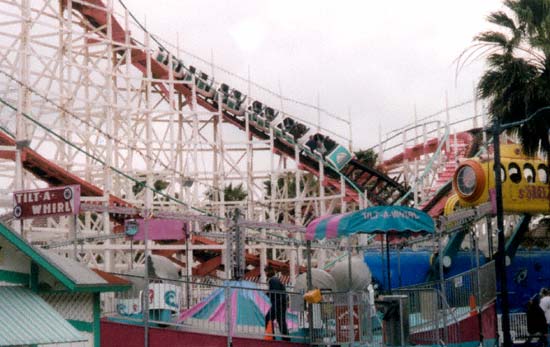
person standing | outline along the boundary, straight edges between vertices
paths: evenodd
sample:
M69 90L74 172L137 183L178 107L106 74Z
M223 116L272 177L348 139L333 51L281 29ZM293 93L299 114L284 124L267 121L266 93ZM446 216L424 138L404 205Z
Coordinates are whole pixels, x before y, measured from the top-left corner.
M271 306L265 317L266 330L270 321L272 323L276 320L278 324L281 334L286 336L288 335L288 329L286 319L286 313L288 301L288 297L285 286L277 276L273 267L267 266L265 270L266 275L269 279L268 282L269 290L268 294L271 304ZM291 340L287 337L284 337L283 340L287 341Z
M546 322L547 346L550 346L550 291L546 288L542 288L540 294L540 301L539 305L540 307L543 311L545 316Z
M529 334L529 338L528 342L535 341L540 341L543 345L545 342L544 336L545 336L547 332L547 326L545 314L540 305L540 294L536 293L533 297L530 298L527 304L526 314L527 320L527 330Z

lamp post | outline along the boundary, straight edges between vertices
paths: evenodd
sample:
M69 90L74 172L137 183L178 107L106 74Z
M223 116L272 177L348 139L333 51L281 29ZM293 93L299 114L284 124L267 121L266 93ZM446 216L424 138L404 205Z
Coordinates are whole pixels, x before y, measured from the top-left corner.
M495 119L490 130L493 137L494 157L495 191L497 226L497 235L498 249L496 263L496 272L500 287L502 307L502 320L503 342L503 347L512 347L512 342L510 333L509 312L509 304L507 288L506 262L503 211L502 182L500 152L500 143L499 136L502 131L518 126L528 122L545 110L550 110L550 106L539 109L523 120L504 124L500 124L500 118Z

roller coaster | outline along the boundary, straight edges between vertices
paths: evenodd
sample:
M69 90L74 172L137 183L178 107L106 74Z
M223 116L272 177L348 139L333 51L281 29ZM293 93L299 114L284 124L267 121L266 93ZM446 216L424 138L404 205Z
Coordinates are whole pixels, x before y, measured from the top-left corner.
M131 257L132 246L139 253L143 244L133 245L123 238L92 238L120 233L123 229L124 208L159 211L166 210L220 217L209 227L224 233L229 229L224 220L234 208L240 208L247 220L293 224L300 228L317 215L353 210L366 205L406 204L419 207L438 217L451 193L451 179L459 159L471 156L480 149L479 117L474 110L461 125L463 130L451 132L452 122L426 118L387 136L374 150L379 153L379 165L370 167L354 156L348 134L337 133L311 121L325 111L292 101L230 74L150 34L120 1L45 1L39 6L32 2L5 2L0 39L0 70L2 83L0 117L0 157L2 161L2 187L5 191L71 184L81 184L84 202L98 207L84 212L77 226L83 240L93 240L81 245L78 257L82 261L107 270L123 270L143 263L143 257ZM263 276L262 269L269 262L293 279L304 263L304 247L299 232L269 232L269 228L256 228L257 239L279 240L280 246L268 246L248 240L246 259L249 277ZM211 275L225 271L222 250L227 248L227 240L201 234L205 223L195 222L192 246L179 243L152 245L153 252L164 255L187 269L188 274ZM26 221L22 227L29 230L29 238L40 245L69 239L67 220L63 219ZM244 183L245 199L230 200L225 189L231 183ZM320 266L335 254L320 246L313 260ZM154 182L168 182L167 188L155 189ZM240 135L230 137L231 128L240 129ZM71 247L60 247L57 251L68 254ZM44 28L55 28L54 34ZM442 115L454 109L447 108Z

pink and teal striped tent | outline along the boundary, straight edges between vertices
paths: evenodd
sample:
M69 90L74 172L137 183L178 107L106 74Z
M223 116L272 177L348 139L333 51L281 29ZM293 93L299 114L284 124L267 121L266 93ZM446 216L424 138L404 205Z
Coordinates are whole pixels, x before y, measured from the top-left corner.
M398 234L404 236L414 233L434 233L435 229L434 221L429 215L422 211L410 207L402 206L374 206L350 213L322 216L312 221L306 228L306 239L309 240L329 239L343 237L358 233L387 234Z
M260 290L257 284L247 281L225 281L224 286L229 288L227 295L224 287L221 287L215 290L203 301L191 308L181 313L178 322L182 322L190 318L206 320L210 322L225 323L227 318L226 295L230 298L230 316L232 329L231 333L239 326L252 326L265 327L265 316L271 306L270 300L264 291ZM294 330L298 328L297 320L297 314L287 311L287 323L289 330Z
M403 206L395 206L378 206L368 207L358 211L342 214L323 216L312 221L306 228L306 240L311 240L330 239L349 236L357 233L382 234L386 236L386 243L387 269L388 283L391 283L390 261L389 250L389 235L408 236L413 233L426 234L433 234L435 231L435 224L433 220L427 213L411 207ZM391 287L389 289L391 293Z

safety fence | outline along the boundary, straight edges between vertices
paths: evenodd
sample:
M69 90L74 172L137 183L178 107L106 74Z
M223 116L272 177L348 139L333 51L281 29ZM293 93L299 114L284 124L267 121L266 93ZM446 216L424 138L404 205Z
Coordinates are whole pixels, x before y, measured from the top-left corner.
M461 342L459 322L469 316L479 313L485 307L496 299L495 263L491 262L477 268L440 281L398 289L393 292L402 295L408 298L409 323L410 343L425 345L434 344L452 344Z
M234 337L246 337L262 339L287 340L298 342L309 342L318 345L327 345L371 342L375 340L381 340L381 326L367 292L322 292L322 299L319 303L311 304L306 303L303 298L304 293L295 291L268 291L265 285L244 281L225 281L197 277L181 280L150 279L148 286L142 277L119 275L126 277L134 284L132 289L124 292L102 294L102 316L115 321L137 323L152 326L226 336L230 340ZM142 295L147 287L148 296Z
M345 344L352 342L361 344L372 343L376 341L381 342L381 325L373 305L369 300L368 292L348 292L344 293L330 292L324 292L321 302L308 305L305 308L310 316L312 324L310 340L312 344L320 346L328 346Z
M509 318L510 334L513 341L519 343L529 340L533 341L537 341L539 336L529 334L527 327L527 313L522 312L509 313ZM498 318L498 326L499 336L503 337L502 326L502 317L499 313Z
M494 262L483 265L478 269L442 281L395 290L391 295L381 295L375 301L368 291L346 292L323 291L320 300L314 304L304 302L304 291L268 291L266 285L245 281L227 281L211 278L192 277L179 280L149 279L148 286L143 278L124 275L134 284L133 289L124 292L102 294L103 316L113 320L133 322L174 329L226 336L229 342L234 337L245 337L261 339L288 340L324 346L356 344L374 346L388 346L451 344L460 342L460 320L481 311L484 306L494 301L496 295ZM147 300L143 294L146 287L148 291Z

